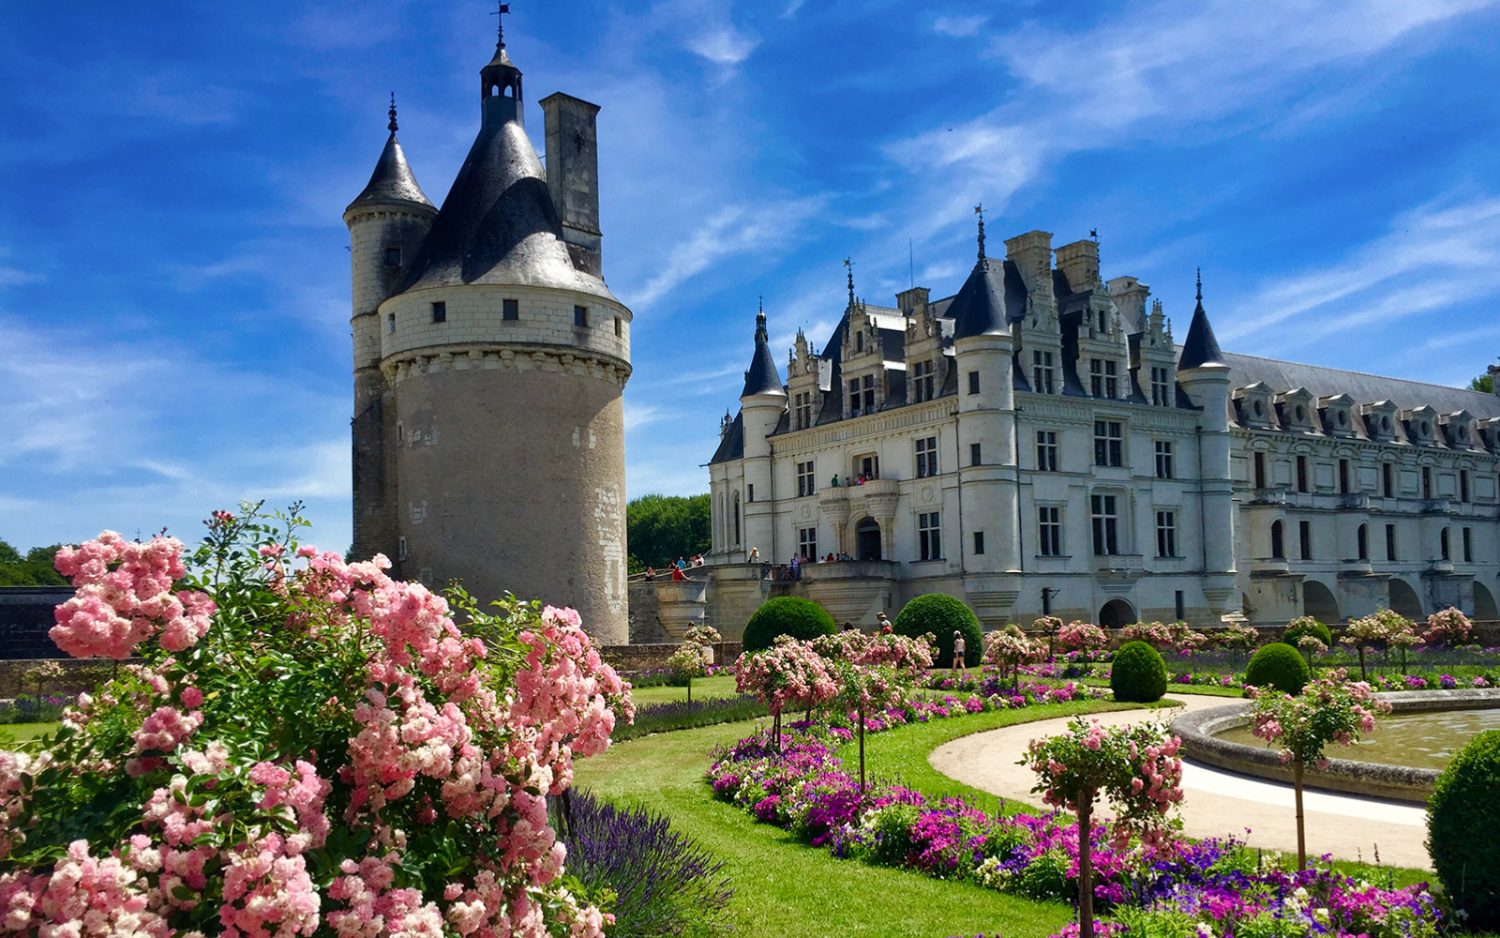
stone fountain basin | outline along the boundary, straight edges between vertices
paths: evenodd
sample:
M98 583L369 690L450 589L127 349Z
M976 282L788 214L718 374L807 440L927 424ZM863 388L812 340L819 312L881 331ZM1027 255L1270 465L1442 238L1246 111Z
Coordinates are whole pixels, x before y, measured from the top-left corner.
M1282 763L1275 749L1233 742L1217 737L1217 733L1249 723L1249 702L1203 710L1181 716L1171 724L1172 732L1182 738L1181 754L1189 759L1232 772L1289 783L1293 774L1289 764ZM1439 774L1438 770L1381 764L1333 758L1324 770L1308 767L1304 774L1304 786L1411 803L1427 803ZM1394 713L1447 710L1484 709L1500 707L1500 689L1456 689L1389 692L1376 695L1391 705ZM1327 751L1334 752L1341 748L1335 744Z

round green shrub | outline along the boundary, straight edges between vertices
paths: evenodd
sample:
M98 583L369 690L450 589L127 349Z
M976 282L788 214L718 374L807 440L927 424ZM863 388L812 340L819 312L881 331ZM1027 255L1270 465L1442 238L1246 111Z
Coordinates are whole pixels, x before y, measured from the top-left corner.
M816 603L804 598L787 596L771 599L755 611L747 622L743 634L743 650L747 652L769 649L779 635L789 635L799 640L810 640L822 635L833 635L836 631L836 625L831 615Z
M894 633L913 638L918 638L931 632L937 639L937 653L934 657L935 667L946 668L952 666L954 631L962 633L965 643L964 667L978 666L982 656L983 633L977 616L963 601L944 593L929 593L915 597L904 606L892 624Z
M1476 735L1453 759L1439 777L1428 805L1428 849L1438 876L1456 910L1467 914L1467 928L1480 932L1500 931L1500 802L1495 798L1500 789L1500 730L1490 730Z
M1246 671L1245 684L1257 687L1270 687L1287 694L1298 694L1310 679L1310 669L1302 654L1294 647L1284 642L1272 642L1257 650L1250 660Z
M1333 647L1334 642L1331 630L1328 626L1310 617L1300 617L1289 624L1280 640L1286 644L1296 647L1299 639L1306 635L1311 635L1317 638L1324 646Z
M1111 689L1117 701L1150 703L1161 699L1167 688L1167 671L1165 662L1160 652L1144 641L1137 640L1125 643L1114 655L1111 667Z

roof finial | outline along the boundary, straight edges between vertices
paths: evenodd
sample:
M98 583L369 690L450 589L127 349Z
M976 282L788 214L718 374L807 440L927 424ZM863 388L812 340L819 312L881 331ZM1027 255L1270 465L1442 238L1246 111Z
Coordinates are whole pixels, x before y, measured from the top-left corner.
M1197 273L1196 280L1196 299L1199 305L1201 305L1202 299L1202 290L1201 267L1196 268Z
M502 49L506 46L503 39L503 16L511 11L509 3L503 2L499 2L497 11L491 15L497 15L497 48Z
M756 317L756 339L757 343L762 343L768 341L767 325L767 321L763 306L763 301L758 306L758 311Z
M975 205L974 211L978 218L978 233L977 237L978 249L978 260L981 264L986 260L985 247L985 237L984 214L982 203Z
M393 134L398 130L397 112L394 93L392 90L390 98L390 103L388 111L389 118L388 127Z
M847 285L849 301L849 306L853 308L855 301L853 273L853 262L851 258L847 257L842 261L847 271Z

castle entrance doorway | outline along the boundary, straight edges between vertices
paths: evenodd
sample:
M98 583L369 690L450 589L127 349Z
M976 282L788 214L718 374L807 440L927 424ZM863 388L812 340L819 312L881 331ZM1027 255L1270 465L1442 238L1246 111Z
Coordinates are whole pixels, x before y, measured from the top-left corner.
M880 526L873 518L867 517L858 522L856 529L856 560L882 560L882 547Z
M1122 599L1115 598L1111 600L1103 606L1099 613L1098 624L1101 628L1110 629L1119 629L1136 621L1135 612L1129 603Z

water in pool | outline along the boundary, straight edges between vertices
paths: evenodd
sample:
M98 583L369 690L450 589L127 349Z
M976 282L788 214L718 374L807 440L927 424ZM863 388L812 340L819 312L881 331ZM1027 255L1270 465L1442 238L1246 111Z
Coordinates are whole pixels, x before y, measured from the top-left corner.
M1481 710L1439 711L1396 714L1380 718L1375 732L1351 746L1330 745L1325 752L1329 757L1376 763L1438 769L1444 769L1453 756L1475 735L1486 730L1500 729L1500 707ZM1266 743L1252 735L1247 726L1217 734L1221 739L1265 748Z

